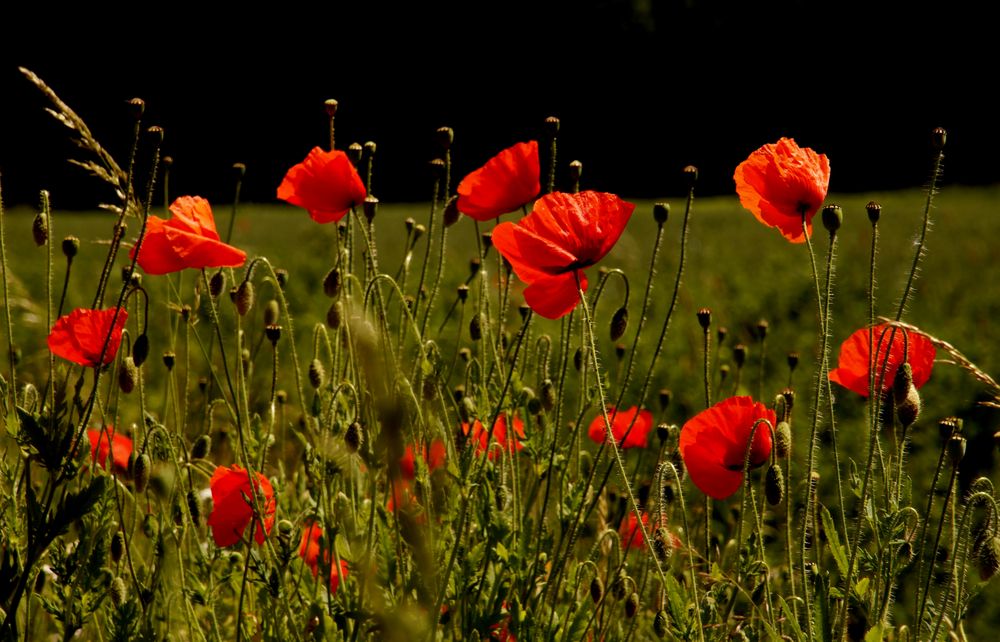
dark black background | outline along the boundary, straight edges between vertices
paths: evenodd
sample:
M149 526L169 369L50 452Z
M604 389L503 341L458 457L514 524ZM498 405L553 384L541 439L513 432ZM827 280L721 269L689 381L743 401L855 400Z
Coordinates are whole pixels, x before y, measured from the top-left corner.
M138 95L147 101L147 122L166 128L165 152L175 158L171 192L201 194L220 202L232 198L231 163L241 161L249 167L243 195L250 201L270 202L285 170L327 139L323 99L338 98L338 146L373 140L379 145L373 193L390 202L430 198L426 162L435 156L434 129L445 124L454 127L456 173L465 173L513 142L540 137L545 116L561 117L560 161L582 160L585 186L640 198L675 194L683 188L679 169L690 162L700 168L702 193L732 194L732 170L751 150L784 134L831 157L833 191L865 191L922 185L929 169L929 133L936 125L949 128L945 183L1000 183L996 151L1000 136L993 93L1000 67L987 17L964 12L958 3L930 9L911 4L821 2L587 1L570 3L465 3L457 8L414 2L402 9L376 4L311 7L289 2L269 4L264 12L244 4L188 6L176 4L120 11L84 6L45 13L4 8L0 29L0 166L6 203L35 203L39 188L51 189L55 207L91 207L109 197L98 184L64 162L74 152L66 132L44 113L45 99L16 71L19 64L33 69L70 104L117 157L124 158L131 130L124 101Z

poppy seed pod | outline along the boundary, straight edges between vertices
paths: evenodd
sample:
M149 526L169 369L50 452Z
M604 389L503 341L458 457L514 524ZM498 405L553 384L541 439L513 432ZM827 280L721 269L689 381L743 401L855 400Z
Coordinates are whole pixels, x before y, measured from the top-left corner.
M659 404L661 412L666 411L670 405L672 398L672 390L665 388L661 388L658 395Z
M454 140L454 132L452 128L447 126L441 126L436 131L436 139L439 146L444 150L449 150Z
M669 218L670 206L668 203L655 203L653 207L653 216L656 223L661 226L667 222Z
M282 330L282 326L274 324L266 325L265 331L265 335L274 348L280 339Z
M375 197L370 195L363 200L363 212L370 226L373 221L377 213L379 200Z
M625 344L621 343L617 343L614 348L616 357L619 360L623 359L626 352L626 348Z
M964 457L966 449L966 439L959 435L952 436L947 445L948 452L952 465L957 467Z
M144 113L145 105L144 100L138 97L135 97L127 101L127 105L129 113L135 120L141 119Z
M241 316L245 316L253 305L255 296L253 283L248 280L244 280L236 290L234 302L236 306L237 311Z
M671 426L665 423L661 423L656 426L656 432L657 436L661 443L666 441L670 438L671 434Z
M686 165L682 171L684 176L688 183L689 187L693 187L698 180L699 172L697 167L693 165Z
M870 221L873 226L879 222L881 211L881 205L874 201L869 201L866 205L866 212Z
M769 327L769 322L765 319L761 319L757 322L756 329L756 335L758 340L762 341L766 339L768 333Z
M790 370L794 371L799 363L799 354L793 351L788 353L787 358L787 363Z
M211 447L211 438L209 434L204 434L199 436L192 446L190 454L191 459L204 459L208 454Z
M45 212L38 212L33 220L32 229L32 235L35 243L38 247L45 245L48 240L49 233L48 218Z
M123 359L120 365L118 376L118 382L120 390L126 394L130 394L134 389L138 376L138 371L135 365L134 360L130 355Z
M209 281L209 294L213 299L217 299L221 294L225 287L226 281L225 274L221 269L213 274Z
M737 368L742 368L745 363L747 354L747 347L743 344L738 344L733 347L732 356Z
M444 160L440 158L437 158L430 161L429 164L430 172L433 178L437 181L444 180L446 169L446 165Z
M946 143L947 131L941 127L936 127L932 133L932 141L933 147L937 150L942 150Z
M356 166L360 163L363 151L363 147L360 143L354 142L348 146L346 154L351 163Z
M458 286L457 291L457 297L459 301L464 303L468 299L469 287L463 284Z
M611 341L616 341L624 335L627 329L629 316L628 314L628 310L625 306L621 306L613 315L610 325L610 337Z
M728 328L724 326L719 326L717 330L717 342L721 345L725 340L728 335Z
M942 440L949 440L952 436L961 432L961 427L960 420L954 417L947 417L940 420L938 426L940 435Z
M71 261L78 253L80 245L79 239L75 236L70 235L64 238L61 246L63 254Z
M176 359L175 353L171 351L165 351L162 356L163 363L169 372L174 367Z
M324 101L324 108L328 116L328 117L332 118L336 115L339 104L337 100L332 98Z
M696 315L699 323L702 329L707 331L711 325L711 310L708 308L702 308L697 311Z
M768 503L773 506L779 505L783 499L784 495L784 485L783 474L781 468L775 464L771 464L767 470L765 478L765 493Z
M579 192L579 184L582 176L583 168L582 162L578 160L575 160L569 163L569 169L570 179L573 186L573 192Z
M558 135L560 128L560 118L553 116L549 116L544 121L546 133L551 137L554 137Z
M308 370L308 376L310 383L315 390L322 386L325 379L325 370L321 362L317 359L313 359L310 364Z
M518 309L519 315L521 318L522 322L526 321L530 312L531 312L531 308L526 303L522 303Z
M842 225L843 219L843 213L842 209L839 205L833 204L823 208L822 213L822 221L824 226L831 235L836 233Z
M604 584L600 577L594 577L590 585L590 594L593 601L596 605L600 602L604 594Z

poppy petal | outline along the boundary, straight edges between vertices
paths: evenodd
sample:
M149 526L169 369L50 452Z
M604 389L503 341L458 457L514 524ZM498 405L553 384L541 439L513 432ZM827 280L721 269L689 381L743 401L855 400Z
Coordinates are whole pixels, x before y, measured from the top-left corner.
M529 285L523 292L526 303L538 314L548 319L558 319L570 313L580 301L580 297L574 272L555 276L538 279ZM582 270L578 270L581 288L586 291L588 283Z
M219 240L209 202L198 196L186 196L176 199L170 207L172 218L166 221L155 216L150 216L147 221L146 231L139 249L137 263L148 274L155 275L168 274L188 268L198 269L222 267L239 267L246 262L246 253ZM130 252L130 258L136 258L136 251L134 246Z
M344 152L337 150L327 152L315 146L302 162L289 169L277 191L277 197L291 204L307 209L314 221L325 223L338 221L353 207L363 202L367 194L365 187L353 164Z
M54 325L47 339L47 345L52 353L65 359L86 367L95 367L112 363L120 346L122 330L127 322L128 314L124 309L111 308L106 310L77 309L69 314L59 318ZM104 350L104 360L100 359ZM105 340L108 344L105 350Z
M911 365L914 386L920 388L930 379L937 350L931 341L918 332L908 332L905 338L902 329L893 333L890 324L879 324L871 330L864 328L853 333L842 343L838 358L838 367L829 372L830 380L866 398L870 395L869 367L871 363L870 338L878 354L875 360L876 376L881 376L883 363L887 363L884 381L880 387L886 392L890 389L899 366L904 362L904 343L908 348L905 360ZM891 337L892 341L891 349L887 349Z
M458 198L457 205L459 211L479 221L486 221L515 210L530 202L540 192L540 167L537 140L524 143L519 143L500 152L480 168L466 176L457 187Z

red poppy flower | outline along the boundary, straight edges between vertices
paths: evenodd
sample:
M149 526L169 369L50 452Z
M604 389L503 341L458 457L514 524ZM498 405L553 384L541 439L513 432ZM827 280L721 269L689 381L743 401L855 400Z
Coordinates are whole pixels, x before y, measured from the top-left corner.
M619 414L613 406L609 406L607 410L612 428L612 432L621 449L646 447L648 435L653 426L653 414L647 410L640 411L638 407L634 406L630 409ZM602 443L606 437L606 433L603 415L598 415L592 422L589 428L588 435L591 440L598 444Z
M251 479L247 471L238 465L230 467L221 466L217 467L210 481L213 503L213 508L207 522L212 528L214 539L218 547L228 547L239 542L253 516ZM269 480L261 474L255 472L253 485L259 496L264 514L263 524L259 518L252 532L258 544L263 544L266 534L270 533L275 519L276 505L272 486Z
M303 559L305 564L309 566L314 577L319 573L320 539L322 535L322 529L314 522L308 525L303 531L299 554ZM330 567L330 594L336 593L339 587L340 579L348 576L347 562L341 558L339 573L337 568ZM329 551L327 551L324 559L329 560Z
M898 328L893 336L891 325L882 324L874 327L873 343L876 349L875 369L876 377L880 376L887 352L889 356L884 380L880 386L883 391L888 391L892 386L897 370L905 360L911 366L914 385L918 388L923 386L930 378L936 351L930 340L918 333L908 332L904 341L904 330ZM871 354L869 346L870 329L864 328L853 333L841 346L838 361L838 367L829 373L829 379L864 397L869 397ZM904 343L909 346L904 360ZM889 350L889 337L894 337Z
M803 213L806 218L807 233L811 235L812 225L811 220L822 204L827 194L830 177L830 166L828 157L809 148L800 148L791 138L781 138L777 143L765 145L754 152L736 168L734 178L741 203L748 210L762 223L770 227L777 227L783 236L791 242L800 243L805 241L802 226Z
M353 164L343 151L327 151L315 146L302 162L289 169L277 191L277 197L291 204L307 209L312 219L320 223L326 223L339 221L353 207L363 202L367 195L365 187Z
M483 166L465 177L458 186L458 198L457 207L459 211L479 221L486 221L515 210L530 202L540 192L540 166L537 140L524 143L519 143L502 151L491 159Z
M121 309L116 312L115 307L105 310L77 309L56 321L47 339L48 348L55 355L86 367L95 367L112 363L121 343L122 332L128 317L126 310ZM106 349L104 345L110 331L111 336ZM100 359L104 349L104 359Z
M521 440L525 439L524 426L520 418L515 416L513 420L514 434L508 432L506 415L501 414L498 418L493 431L493 440L511 452L522 450L523 446ZM477 444L477 454L481 454L487 450L487 440L489 431L485 428L480 421L476 420L472 425L470 435L470 425L463 422L461 426L464 434ZM488 458L492 460L500 455L500 450L492 446L489 450Z
M423 450L423 458L427 465L428 469L432 471L444 465L446 453L446 446L442 440L438 439L432 442L429 447ZM411 444L406 447L404 454L399 461L400 472L403 478L408 479L414 479L415 475L414 446Z
M638 549L643 549L645 542L642 529L640 529L634 512L630 510L623 519L619 527L619 535L622 546L625 550ZM679 538L672 532L668 531L669 539L668 543L671 548L677 549L681 548L682 544ZM649 524L649 513L642 513L642 523L651 534L658 526L654 524L651 528Z
M610 251L622 233L635 207L612 194L588 191L576 194L562 193L548 194L536 201L533 211L517 223L503 222L493 230L492 241L499 252L509 261L520 280L529 285L524 292L525 301L538 314L551 319L560 318L574 309L579 300L577 278L585 291L587 284L583 269L596 263Z
M247 261L245 252L222 242L217 232L211 207L207 200L198 196L185 196L176 199L170 207L172 216L168 221L152 215L148 218L147 229L138 254L137 264L148 274L158 275L176 272L189 268L240 267ZM135 247L130 251L130 258L135 258Z
M738 490L743 479L743 468L748 442L753 425L759 419L767 419L774 427L776 420L775 412L746 395L726 399L703 411L688 421L682 428L679 446L683 460L692 481L702 492L716 499L726 499ZM757 466L763 464L770 455L772 444L771 431L762 423L755 432L750 455L750 465Z
M103 468L107 469L107 463L110 456L114 472L120 476L127 476L128 474L130 456L133 449L133 443L130 438L116 433L114 427L109 426L104 429L91 429L86 432L91 446L91 459ZM108 437L110 433L110 444Z

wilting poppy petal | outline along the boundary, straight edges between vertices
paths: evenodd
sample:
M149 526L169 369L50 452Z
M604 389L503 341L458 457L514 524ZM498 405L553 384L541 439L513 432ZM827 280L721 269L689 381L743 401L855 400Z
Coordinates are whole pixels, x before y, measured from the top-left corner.
M754 152L736 168L734 175L737 192L743 206L765 225L778 228L784 237L794 243L805 242L802 226L802 216L806 217L807 233L811 235L812 225L811 221L826 197L830 178L830 165L827 157L808 148L800 148L793 139L781 138L777 143L765 145Z
M320 539L322 535L322 530L319 525L314 522L307 525L303 531L299 554L310 569L314 577L318 574L319 570ZM341 577L346 578L348 574L347 562L341 558L339 570L332 566L330 570L330 591L332 595L338 590ZM330 556L329 551L325 551L324 559L329 563Z
M645 541L634 512L629 510L621 522L618 533L622 546L625 550L640 549L644 547ZM647 529L651 537L659 526L657 523L650 526L649 517L649 513L642 512L642 523ZM676 549L681 548L682 544L679 538L672 532L668 531L668 539L667 544L672 548Z
M48 347L53 354L86 367L95 367L102 365L101 354L110 331L111 337L104 354L103 365L111 364L119 348L123 329L126 323L128 315L124 309L118 310L116 318L116 308L111 308L106 310L76 309L68 315L59 318L54 325L47 339Z
M136 261L147 274L156 275L173 273L188 268L198 269L224 267L239 267L246 262L246 253L219 240L210 205L207 200L197 196L187 196L176 199L170 207L172 217L167 221L151 215L147 221L146 231ZM135 258L135 247L130 251L130 257Z
M431 443L429 448L425 449L423 457L429 470L432 471L444 465L446 453L446 448L444 443L441 439L436 439ZM414 479L415 475L415 446L411 444L406 447L403 455L399 460L400 474L405 479Z
M877 351L875 363L876 378L881 375L883 363L888 353L888 364L881 387L883 391L888 391L892 385L897 371L905 359L911 366L914 386L921 388L930 378L937 350L928 338L916 332L908 332L904 341L904 331L898 328L893 335L892 327L886 323L874 327L874 334L867 328L856 331L841 345L838 361L838 367L829 373L830 380L864 397L869 396L871 354L869 344L870 336ZM904 360L904 343L909 347ZM892 340L891 350L887 350L891 336Z
M120 476L128 476L129 461L133 448L133 443L131 439L123 435L117 434L113 426L108 426L103 429L91 429L86 432L91 446L91 459L103 468L107 469L107 462L110 455L114 472ZM111 437L109 445L108 433Z
M232 468L221 466L217 467L210 481L210 486L213 499L213 509L207 521L208 525L212 527L213 537L217 546L228 547L239 542L245 530L253 517L251 479L246 470L235 464ZM257 489L264 514L263 524L259 519L254 529L254 537L258 544L263 544L266 534L269 534L273 525L276 505L270 481L260 473L254 473L253 487Z
M586 283L582 270L603 258L619 239L634 209L634 205L611 194L590 191L576 194L554 193L540 197L530 214L516 223L503 222L493 230L492 243L510 263L518 278L528 285L524 297L532 310L548 318L559 318L573 310L579 298L574 274L580 274L582 286Z
M776 419L774 411L746 396L729 398L716 404L692 418L682 428L679 445L684 464L693 483L704 493L716 499L725 499L738 490L743 478L743 468L747 445L754 423L759 419L767 419L774 427ZM772 441L770 429L762 422L755 431L750 454L751 466L758 466L766 461L771 451Z
M482 167L466 176L459 184L457 206L459 211L479 221L487 221L522 207L532 200L540 192L540 167L537 140L524 143L519 143L502 151L491 159Z
M607 410L612 427L612 432L619 447L625 449L646 447L649 433L653 426L653 414L647 410L640 410L635 406L625 411L619 413L613 406L609 406ZM599 414L591 423L587 434L591 440L599 444L604 441L606 433L603 414Z
M507 420L505 415L501 414L498 418L493 431L493 441L511 452L522 450L524 445L520 442L525 438L523 422L516 415L513 420L514 434L508 432ZM460 424L463 432L471 441L476 443L477 454L481 454L487 450L488 431L478 419L471 426L467 423ZM490 447L488 457L492 460L501 455L500 449Z
M327 152L315 146L302 162L289 169L277 191L277 197L291 204L307 209L312 219L320 223L325 223L338 221L353 207L363 202L367 194L365 187L353 164L344 152L337 150Z

